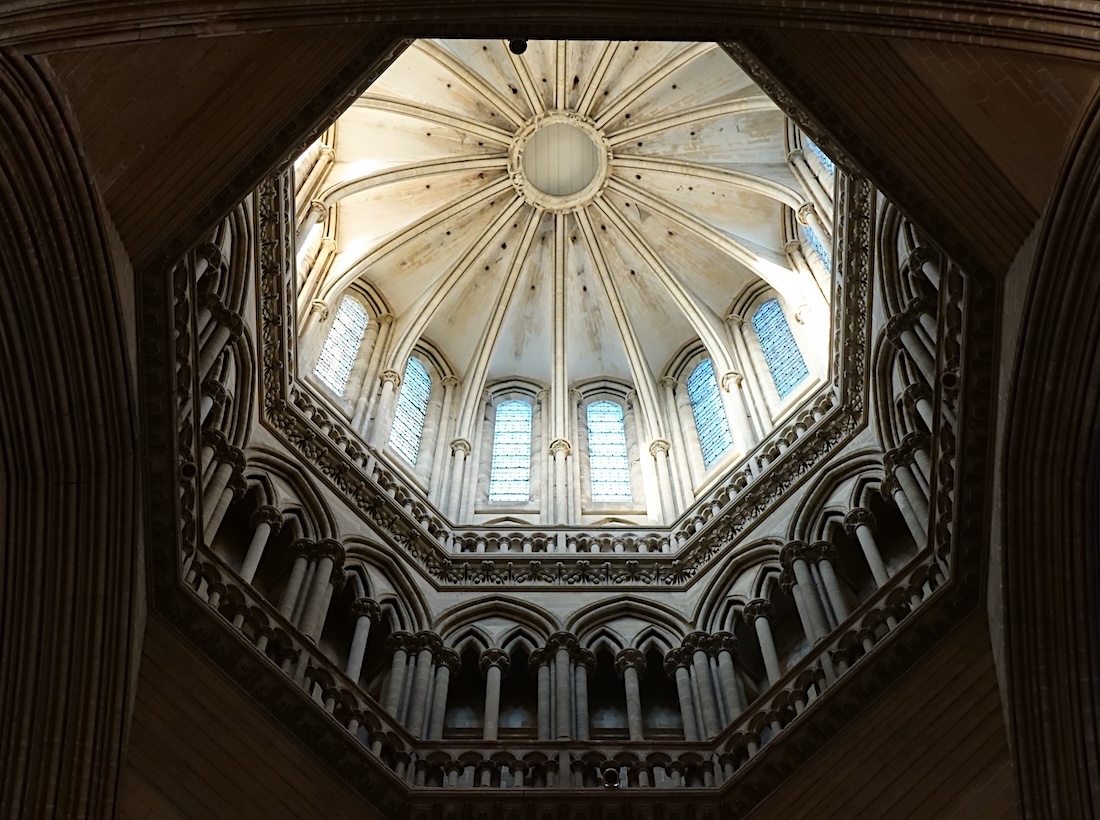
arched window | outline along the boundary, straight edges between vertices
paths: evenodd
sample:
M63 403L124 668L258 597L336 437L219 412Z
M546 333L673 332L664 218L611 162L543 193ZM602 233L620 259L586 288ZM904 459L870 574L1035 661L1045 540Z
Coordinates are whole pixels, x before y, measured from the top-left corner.
M632 501L632 494L623 407L617 403L604 400L588 404L586 411L592 502L611 502Z
M732 438L722 402L712 362L708 358L695 367L687 380L687 387L703 456L704 466L709 468L713 462L727 450L732 443Z
M803 147L818 158L826 172L831 175L835 173L835 164L829 156L814 142L803 134L802 141Z
M831 253L815 230L811 227L807 225L800 226L801 232L806 243L819 255L826 270L831 271L832 269Z
M414 358L410 358L406 366L390 432L389 445L408 462L415 465L423 431L432 383L430 376L422 364Z
M345 389L368 323L367 312L358 300L350 296L345 296L341 302L324 343L315 368L315 375L335 393L342 396Z
M530 496L532 424L532 408L529 403L518 400L510 400L496 406L488 497L492 502L515 501L528 501Z
M780 399L786 398L809 374L807 367L781 307L775 298L763 303L752 316L752 323Z

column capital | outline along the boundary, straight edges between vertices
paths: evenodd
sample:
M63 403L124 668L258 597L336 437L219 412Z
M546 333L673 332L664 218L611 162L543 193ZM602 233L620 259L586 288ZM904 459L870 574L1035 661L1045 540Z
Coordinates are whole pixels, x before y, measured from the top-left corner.
M843 520L843 525L846 533L850 536L855 536L857 528L863 526L868 527L871 531L875 531L877 527L877 523L873 514L870 510L863 508L856 508L849 511L845 516Z
M794 148L789 151L787 155L787 161L793 163L798 161L804 159L804 151L800 148Z
M662 438L652 440L649 446L649 452L655 459L660 455L668 456L671 444L668 440Z
M224 256L219 246L212 242L207 242L199 245L195 251L197 257L206 259L211 268L221 268L226 265Z
M942 255L930 245L920 245L912 251L907 259L910 269L922 267L925 263L930 262L939 263L942 259Z
M346 553L345 549L341 543L334 539L323 539L318 542L318 558L329 557L333 562L334 566L334 570L342 566L346 558Z
M880 485L880 491L884 498L892 501L894 494L902 490L900 484L895 475L891 474L884 479Z
M933 397L933 393L930 387L922 382L916 382L907 386L902 393L902 398L905 405L910 411L914 410L916 405L919 400L923 399L931 401Z
M560 631L550 635L546 643L546 649L551 652L555 652L560 649L564 649L574 656L580 649L576 636L571 633Z
M741 373L734 371L728 371L722 375L720 382L723 389L727 392L731 392L731 383L735 387L740 388L743 383L743 377Z
M761 618L770 621L774 619L775 615L775 610L773 605L770 600L761 598L747 602L743 609L743 617L750 626L754 625L757 620Z
M816 210L812 202L807 202L800 206L797 211L797 218L800 223L804 225L809 225L808 221L812 214L816 215Z
M797 582L791 569L789 568L784 568L779 575L779 583L782 590L788 594L792 594L793 587L797 584Z
M907 434L901 441L901 446L911 455L918 450L923 450L927 452L929 450L930 440L928 435L923 433L914 431Z
M329 314L329 307L324 300L316 299L310 303L310 313L318 313L318 321L326 321Z
M340 566L334 566L330 576L330 582L336 591L342 590L346 585L348 578L347 574Z
M677 669L682 668L688 668L691 664L692 660L690 651L683 647L679 647L671 650L664 658L664 668L668 677L674 677Z
M317 214L319 220L327 214L329 207L323 200L318 199L314 199L309 202L308 212Z
M796 560L807 560L808 545L803 541L799 540L795 540L787 543L780 551L780 562L785 569L790 570Z
M532 673L537 675L538 668L542 666L548 666L552 661L552 656L550 651L545 646L534 650L529 657L528 668Z
M457 651L451 648L443 647L434 658L437 667L446 667L451 674L457 674L461 666L461 659Z
M931 297L924 295L916 295L906 305L904 309L904 313L910 316L915 320L922 314L933 314L936 308L936 303Z
M364 597L356 599L352 604L349 610L350 617L354 621L362 617L368 618L372 624L377 624L381 619L381 609L379 603L373 599Z
M479 668L483 676L487 674L489 669L495 667L500 668L502 676L506 675L510 667L510 657L503 649L495 648L491 648L484 651L479 658Z
M801 241L798 239L790 239L785 242L784 247L784 251L789 254L801 253Z
M464 438L457 438L451 441L450 446L453 455L462 452L464 456L468 456L473 448L470 441Z
M901 337L903 333L912 329L916 316L907 312L903 312L893 315L887 322L885 328L886 334L890 341L897 346L901 344Z
M392 382L395 389L399 388L401 384L401 374L394 370L390 369L385 369L380 377L381 383Z
M317 548L317 543L310 539L302 538L293 542L290 548L291 554L295 557L305 557L311 560L314 558Z
M663 376L657 381L661 386L671 390L675 388L677 384L677 379L670 376Z
M646 668L646 659L644 654L640 650L632 648L622 649L615 657L614 662L614 667L619 677L624 678L626 668L635 668L640 676Z
M729 652L731 655L736 653L738 642L736 637L733 633L724 631L713 634L712 638L713 644L716 652Z
M808 554L811 555L813 560L817 561L826 560L831 562L835 562L837 555L837 549L830 541L820 540L809 545Z
M701 631L695 631L687 635L682 644L684 649L693 653L698 651L702 651L708 655L715 655L716 649L711 635Z
M563 438L557 438L552 441L549 448L550 455L557 455L559 452L564 454L567 457L571 455L572 449L570 442Z
M384 326L392 324L395 320L395 316L388 312L384 312L377 315L375 319L377 323Z
M429 650L432 654L433 658L443 651L443 643L441 637L437 634L426 630L416 633L414 637L415 649L418 651Z
M454 375L445 375L440 381L443 387L448 388L454 387L460 384L460 380Z
M261 524L268 524L273 535L278 533L283 523L283 517L281 512L278 508L267 505L260 505L253 513L250 519L250 523L253 528L257 527Z
M216 429L209 428L202 431L201 440L203 445L210 446L214 451L216 456L221 457L221 454L229 450L230 445L224 433Z
M386 647L392 652L399 650L407 652L414 647L415 639L411 632L404 631L396 631L391 634L386 642Z

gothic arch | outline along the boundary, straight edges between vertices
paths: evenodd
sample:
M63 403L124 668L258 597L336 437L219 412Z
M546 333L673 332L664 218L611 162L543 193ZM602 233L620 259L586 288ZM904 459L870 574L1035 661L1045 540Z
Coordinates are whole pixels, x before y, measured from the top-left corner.
M557 619L552 613L543 608L519 599L502 597L494 600L483 600L472 606L468 604L458 604L440 613L435 620L435 630L447 641L447 636L470 624L474 624L489 616L493 616L510 619L518 626L524 628L544 641L548 636L561 628Z
M250 449L246 454L247 463L251 469L261 469L281 479L289 485L294 496L282 500L282 504L287 507L296 507L301 510L304 537L316 539L337 537L337 525L327 504L314 484L312 478L298 465L288 460L280 453L263 449Z

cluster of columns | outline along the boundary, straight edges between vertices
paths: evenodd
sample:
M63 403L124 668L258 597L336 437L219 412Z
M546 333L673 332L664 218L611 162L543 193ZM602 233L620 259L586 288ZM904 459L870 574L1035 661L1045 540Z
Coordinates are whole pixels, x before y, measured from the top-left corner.
M204 430L202 436L202 448L200 452L200 467L203 478L202 511L203 531L203 542L208 545L212 542L219 529L230 504L235 500L242 498L247 489L244 473L246 461L243 451L230 445L224 434L216 430Z
M316 542L301 538L291 546L294 557L289 578L279 605L279 612L297 626L308 639L315 642L319 640L334 592L342 588L347 579L343 569L345 554L343 546L335 540L326 539Z
M392 652L391 669L383 697L383 706L415 735L430 739L442 739L450 679L459 669L460 659L453 649L445 648L438 634L425 631L414 634L402 631L393 633L388 640L388 647ZM496 704L499 713L499 676L496 688Z
M885 454L884 463L887 475L882 485L883 496L893 499L917 545L923 545L927 539L928 530L931 465L929 454L928 437L920 433L910 433L903 440L900 446Z
M667 654L664 663L667 674L675 681L685 740L696 741L713 737L726 725L745 709L746 697L742 682L735 668L737 642L734 634L723 632L712 635L695 631L687 636L682 645Z
M785 545L780 554L780 558L783 568L780 578L781 587L792 595L806 636L811 643L817 643L850 614L850 606L840 586L833 566L836 556L836 549L830 542L820 541L810 544L800 541L793 541Z
M595 668L595 658L592 652L582 647L574 635L560 631L549 637L545 646L532 653L529 662L529 669L535 674L537 689L537 736L539 740L564 739L587 740L590 732L588 701L588 676Z

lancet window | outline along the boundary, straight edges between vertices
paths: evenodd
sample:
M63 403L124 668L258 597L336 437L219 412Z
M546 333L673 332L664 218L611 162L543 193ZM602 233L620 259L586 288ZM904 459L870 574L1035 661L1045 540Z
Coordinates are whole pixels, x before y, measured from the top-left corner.
M519 400L510 400L496 406L488 496L491 502L526 501L530 499L531 477L532 409L529 403Z
M704 467L709 468L733 443L711 359L705 359L696 366L687 380L687 388L703 457Z
M591 493L593 502L618 502L633 500L623 406L613 402L604 400L590 403L586 408Z
M752 324L757 336L760 346L780 399L784 399L809 376L808 369L779 302L775 299L770 299L759 306L752 316Z
M411 464L416 464L425 422L432 384L431 378L424 366L416 358L410 358L406 366L390 432L389 446Z
M315 370L316 376L335 393L342 396L346 388L356 356L368 325L368 315L362 304L353 296L345 296L339 305L331 327L325 339Z

